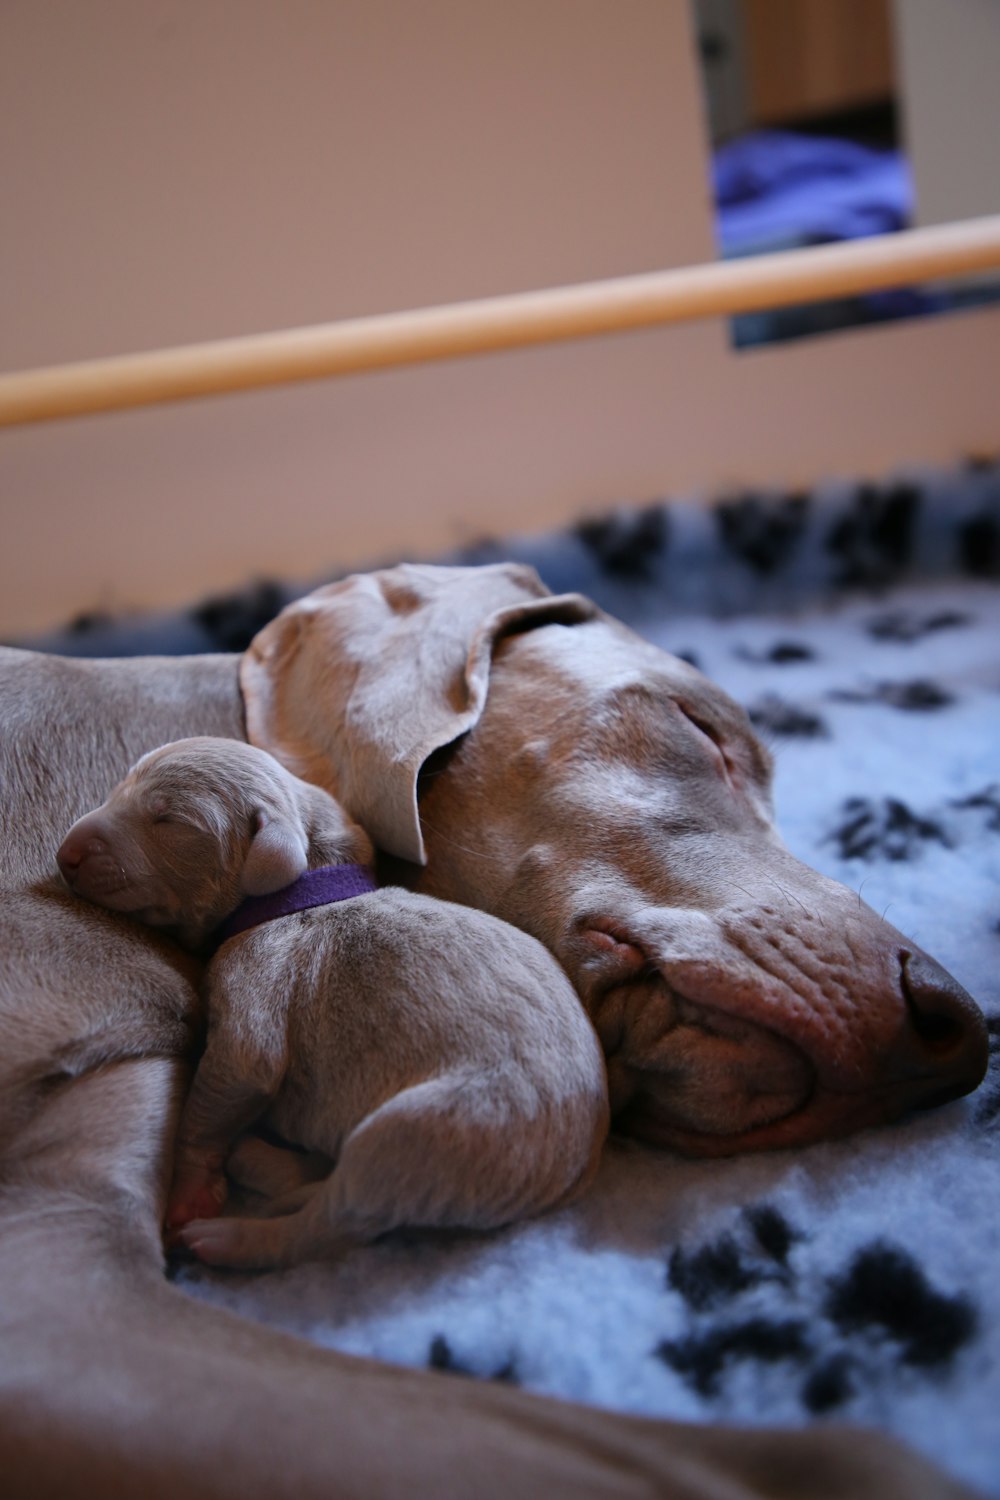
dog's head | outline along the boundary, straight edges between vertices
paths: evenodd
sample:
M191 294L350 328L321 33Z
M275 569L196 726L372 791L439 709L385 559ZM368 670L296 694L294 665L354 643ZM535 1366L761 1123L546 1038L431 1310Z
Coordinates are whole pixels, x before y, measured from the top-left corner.
M650 1141L705 1155L790 1144L836 1135L973 1089L986 1069L986 1034L982 1015L955 980L844 887L801 864L785 849L772 820L769 758L737 704L693 668L646 643L578 596L550 597L529 569L404 568L344 581L293 605L256 639L242 666L250 737L337 792L387 851L415 863L408 878L423 891L491 911L541 938L567 970L602 1037L619 1124Z
M614 622L594 620L579 627L546 626L500 643L494 659L489 696L481 721L429 775L420 803L430 864L421 888L452 896L458 889L544 940L567 970L597 1026L608 1060L612 1100L621 1127L654 1142L696 1154L721 1154L832 1137L967 1092L982 1080L987 1054L985 1022L969 997L950 975L848 889L794 859L774 828L771 805L771 763L742 710L701 674L634 637Z
M71 889L87 900L172 932L185 946L197 947L246 896L267 894L289 885L307 868L312 854L321 862L365 862L371 857L371 843L328 794L299 782L264 751L229 739L199 738L174 742L142 757L99 808L75 822L56 855L60 870Z

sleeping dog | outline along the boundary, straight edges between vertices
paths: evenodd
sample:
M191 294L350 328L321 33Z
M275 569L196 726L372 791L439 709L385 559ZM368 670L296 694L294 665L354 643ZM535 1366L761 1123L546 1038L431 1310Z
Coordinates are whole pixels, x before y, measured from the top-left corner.
M58 853L66 883L86 899L169 931L195 952L222 938L205 974L208 1038L182 1116L167 1224L173 1238L212 1265L264 1267L330 1255L400 1226L490 1228L553 1206L584 1185L594 1172L608 1125L607 1081L596 1035L562 969L536 939L485 913L395 888L376 889L367 872L372 843L329 794L296 778L264 751L228 739L200 738L175 742L142 757L100 808L74 823ZM221 1217L227 1158L233 1177L271 1198L265 1217ZM291 1153L248 1136L230 1157L234 1141L258 1119L321 1160Z

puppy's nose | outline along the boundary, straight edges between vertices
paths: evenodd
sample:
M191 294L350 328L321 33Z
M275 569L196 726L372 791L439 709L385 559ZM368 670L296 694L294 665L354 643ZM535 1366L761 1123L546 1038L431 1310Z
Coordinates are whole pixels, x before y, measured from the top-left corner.
M95 835L75 836L71 834L64 841L56 855L56 859L61 872L66 880L72 883L72 879L78 872L80 867L88 857L106 852L107 848L106 842Z
M985 1019L973 1000L951 975L927 955L919 951L900 954L900 982L910 1019L910 1047L913 1062L924 1079L923 1091L911 1101L918 1107L933 1106L963 1095L978 1086L984 1076L988 1061L988 1036Z

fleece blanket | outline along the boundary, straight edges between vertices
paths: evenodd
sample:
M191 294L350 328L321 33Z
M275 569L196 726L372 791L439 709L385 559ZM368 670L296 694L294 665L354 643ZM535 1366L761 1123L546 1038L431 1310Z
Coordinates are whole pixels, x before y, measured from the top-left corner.
M853 1421L892 1431L986 1494L1000 1496L1000 1056L974 1097L841 1142L724 1161L688 1161L612 1138L593 1188L568 1208L488 1236L399 1234L335 1262L253 1276L182 1266L173 1273L186 1292L334 1348L652 1416L769 1425ZM794 853L853 888L947 966L984 1007L1000 1051L1000 467L981 461L954 475L902 475L879 485L829 485L810 495L752 495L618 511L551 536L486 542L449 560L531 560L552 589L580 588L662 647L690 658L744 703L777 757L777 821ZM296 589L263 584L180 615L124 622L88 618L33 644L79 652L238 648Z

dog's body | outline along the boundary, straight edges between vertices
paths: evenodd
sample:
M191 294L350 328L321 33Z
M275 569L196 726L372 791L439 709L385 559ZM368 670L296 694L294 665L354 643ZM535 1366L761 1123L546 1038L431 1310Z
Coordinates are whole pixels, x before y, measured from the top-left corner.
M196 997L192 965L176 947L127 919L78 901L63 888L51 862L63 832L146 752L169 740L198 734L245 738L236 658L71 662L0 649L0 793L5 817L0 849L0 1027L0 1349L0 1433L5 1491L15 1500L107 1499L271 1500L274 1495L384 1500L413 1496L675 1497L679 1500L782 1500L807 1493L817 1500L953 1500L965 1490L881 1435L823 1425L802 1433L775 1433L643 1420L533 1397L508 1387L383 1366L310 1346L184 1297L164 1280L160 1232ZM499 632L486 624L493 610L516 604L508 591L476 583L478 613L466 608L457 662L446 631L427 658L446 656L443 688L432 696L448 708L434 732L412 719L426 680L414 664L407 692L384 704L383 723L414 730L399 756L413 777L434 748L466 734L439 777L428 780L424 802L437 850L424 878L449 879L439 860L476 847L482 820L470 831L458 822L463 802L475 807L477 774L489 785L513 762L519 745L490 745L474 723L485 695L467 694L467 665L487 657ZM360 626L341 701L315 703L315 714L351 720L343 705L364 706L371 642ZM391 595L412 616L415 644L422 642L420 602L404 569L361 584L376 610ZM515 703L521 636L505 655L495 708ZM595 682L628 659L591 652L580 631L581 654ZM561 853L572 839L562 802L555 822L531 830L530 849L549 825ZM547 672L532 719L552 728ZM411 807L384 776L379 793L387 806ZM504 870L521 857L507 828ZM256 659L267 683L278 661ZM420 851L404 841L396 852L417 861ZM269 720L255 689L253 718ZM354 635L345 622L339 662ZM670 863L666 830L658 866Z
M550 1208L584 1185L595 1170L608 1119L605 1072L595 1034L564 974L540 942L482 912L392 887L291 913L228 937L209 964L204 985L209 1038L180 1121L179 1176L167 1217L182 1243L213 1265L268 1266L331 1254L401 1226L488 1228ZM229 740L185 740L144 757L99 809L74 824L58 852L64 877L80 895L182 933L197 946L249 895L258 897L289 888L307 870L369 862L371 843L328 794L296 780L265 752ZM248 1140L234 1166L244 1182L273 1194L292 1188L291 1211L263 1218L199 1218L218 1194L220 1168L239 1132L262 1118L283 1138L328 1159L320 1180L288 1181L289 1155Z

